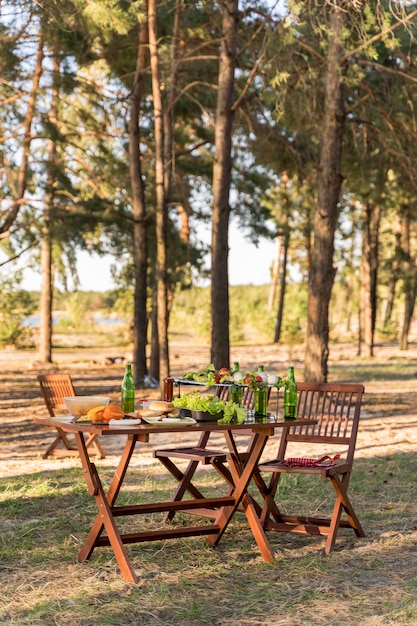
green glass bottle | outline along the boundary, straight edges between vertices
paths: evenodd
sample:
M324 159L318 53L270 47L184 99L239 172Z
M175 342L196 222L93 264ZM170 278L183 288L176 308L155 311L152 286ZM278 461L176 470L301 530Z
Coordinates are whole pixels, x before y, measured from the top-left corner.
M255 389L254 394L254 414L255 418L266 418L268 415L268 391L266 386Z
M234 402L240 405L242 404L243 396L243 387L240 385L232 385L230 389L230 394L229 398L231 402ZM240 372L239 364L238 362L234 362L233 371L232 370L233 375L239 372Z
M297 417L297 387L294 374L294 366L289 366L287 377L285 381L283 399L284 397L284 419L291 420L295 420Z
M134 412L135 408L135 390L134 381L132 373L131 364L127 363L121 387L121 407L123 412L128 413Z

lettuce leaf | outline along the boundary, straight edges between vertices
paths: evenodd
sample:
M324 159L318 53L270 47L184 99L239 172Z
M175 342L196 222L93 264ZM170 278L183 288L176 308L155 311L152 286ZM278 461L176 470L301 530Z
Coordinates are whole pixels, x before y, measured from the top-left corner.
M208 395L203 395L197 391L184 394L172 401L174 406L191 410L198 410L207 412L213 415L222 413L226 404L224 400L222 400L216 396Z

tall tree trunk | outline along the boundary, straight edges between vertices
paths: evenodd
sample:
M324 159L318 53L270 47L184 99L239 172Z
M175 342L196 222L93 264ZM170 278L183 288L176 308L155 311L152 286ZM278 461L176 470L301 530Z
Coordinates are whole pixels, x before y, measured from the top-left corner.
M396 287L399 276L401 251L402 239L402 225L401 218L398 214L396 217L395 234L395 246L394 255L392 260L390 276L389 280L384 319L384 327L387 328L391 320L391 319L395 297Z
M47 175L44 199L45 207L42 229L41 250L41 281L40 304L40 324L39 359L40 363L52 363L52 327L53 293L52 250L53 235L54 191L55 174L57 157L57 147L56 143L58 119L58 102L59 94L58 85L60 69L57 53L52 53L53 67L51 101L49 120L52 129L47 145Z
M213 169L213 200L211 254L211 316L212 320L211 337L211 361L217 367L228 367L230 363L229 308L228 267L228 235L230 210L229 199L231 180L232 158L232 138L234 114L232 107L233 103L237 46L238 20L238 0L226 0L220 6L222 13L222 38L220 51L215 131L215 151Z
M279 279L281 255L282 247L282 235L278 234L277 239L277 244L276 255L274 259L271 277L271 283L268 296L267 308L268 312L272 312L276 298L277 287Z
M267 307L267 311L272 311L274 306L280 270L281 253L282 249L283 237L278 230L277 243L277 253L273 265ZM281 191L285 194L288 181L288 176L285 170L282 175L280 185ZM288 204L288 199L286 198L279 203L282 204ZM275 332L275 337L277 334L277 329Z
M404 295L405 301L403 325L401 336L400 350L408 350L408 337L413 315L417 291L417 270L415 262L412 258L410 242L410 216L408 211L404 218L404 229L403 248L406 259L403 264L404 284Z
M156 269L157 303L159 357L159 378L163 378L169 375L168 317L167 261L167 208L164 178L165 171L164 160L164 129L163 110L159 69L158 46L156 14L156 0L149 0L148 7L149 41L150 61L152 80L152 89L154 113L155 143L155 176L156 198Z
M370 259L370 235L369 214L367 210L369 204L363 204L362 229L362 250L360 271L359 310L359 334L358 355L363 356L372 356L372 341L371 318L371 282Z
M40 310L40 330L39 335L38 358L39 362L43 364L52 363L52 327L53 291L52 286L53 282L52 261L52 239L51 235L49 211L47 208L42 227L42 235L40 247L41 271Z
M152 303L150 319L151 333L151 351L149 373L149 383L156 384L159 380L159 370L160 372L159 363L160 359L159 354L158 329L158 321L157 290L157 286L154 285L152 296Z
M360 289L359 318L360 322L359 343L359 355L371 357L374 355L374 339L376 324L377 300L377 279L378 257L379 230L380 224L380 209L378 204L368 202L364 205L362 233L362 261L360 271Z
M144 387L147 373L146 348L147 344L147 287L148 253L147 222L145 194L145 184L142 173L140 141L140 111L142 99L145 91L145 74L147 63L147 52L148 32L146 23L140 23L138 27L138 46L135 75L130 105L129 131L129 165L132 194L133 216L133 249L135 274L134 297L134 348L133 352L135 385L139 388Z
M330 32L322 140L321 147L320 169L318 183L318 204L314 219L314 237L309 278L309 290L307 338L304 375L305 381L326 382L328 377L329 306L336 269L333 265L334 238L338 215L338 204L342 180L341 168L342 142L345 122L344 105L344 88L339 60L342 52L343 13L338 1L332 5L330 20Z
M281 336L283 315L285 298L286 284L289 244L290 238L288 221L288 217L286 214L283 218L283 256L281 268L281 280L277 313L274 338L274 343L278 343Z
M165 195L168 201L170 196L171 190L173 165L174 161L173 142L174 114L174 105L177 88L177 58L178 44L180 33L180 23L181 9L183 4L183 0L176 0L175 5L173 30L172 34L170 50L170 77L168 93L164 108L164 181Z

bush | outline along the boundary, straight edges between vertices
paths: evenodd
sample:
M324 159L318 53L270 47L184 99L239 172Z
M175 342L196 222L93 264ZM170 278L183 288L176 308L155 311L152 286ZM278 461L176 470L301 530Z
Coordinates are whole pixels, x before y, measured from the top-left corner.
M19 283L18 279L6 279L0 285L0 346L3 347L11 345L22 346L27 343L30 330L21 325L25 319L35 311L36 307L30 293L15 287Z

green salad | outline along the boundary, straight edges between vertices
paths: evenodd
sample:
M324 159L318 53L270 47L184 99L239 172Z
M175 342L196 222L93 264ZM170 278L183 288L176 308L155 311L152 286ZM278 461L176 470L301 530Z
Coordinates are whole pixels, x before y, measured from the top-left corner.
M180 398L176 398L171 402L177 407L192 410L197 410L206 412L212 415L222 415L217 421L221 424L226 424L231 423L242 424L246 421L247 412L246 408L242 407L238 404L231 401L225 401L213 395L203 395L198 391L194 391L189 393L183 394Z
M191 410L197 410L207 412L213 415L219 414L223 412L227 403L216 396L210 395L203 395L197 391L184 394L179 398L175 398L172 402L174 406Z

